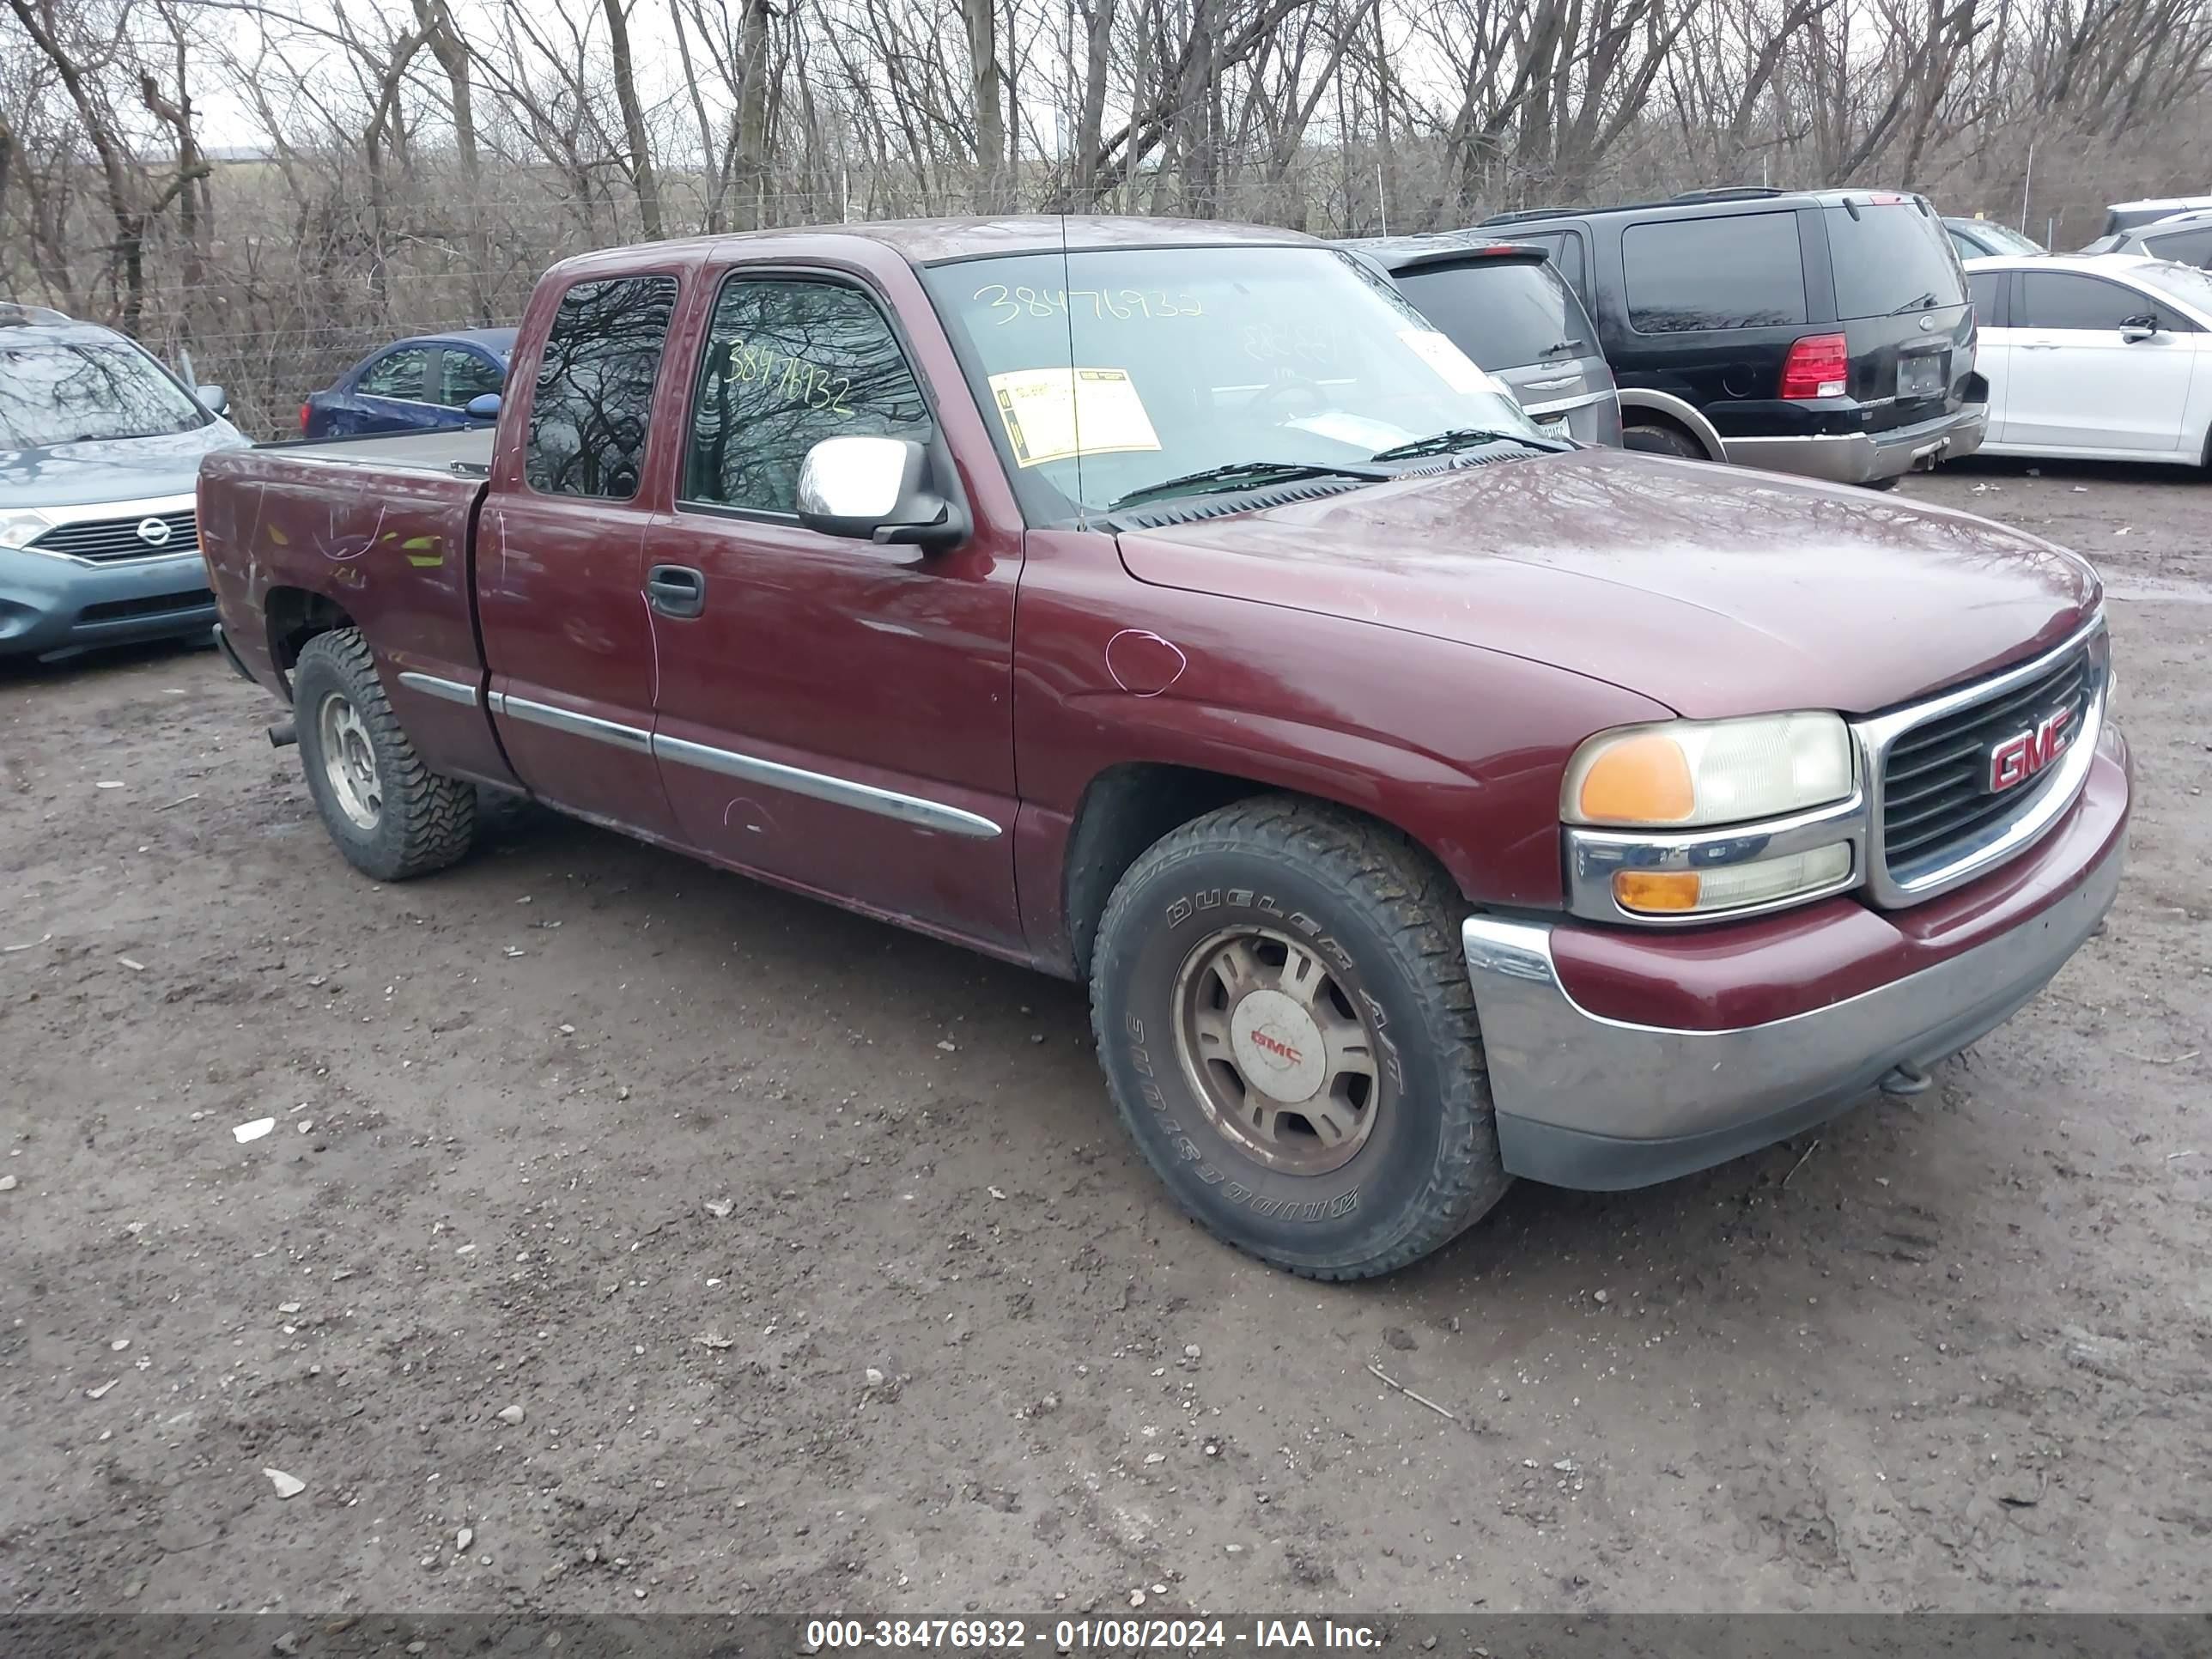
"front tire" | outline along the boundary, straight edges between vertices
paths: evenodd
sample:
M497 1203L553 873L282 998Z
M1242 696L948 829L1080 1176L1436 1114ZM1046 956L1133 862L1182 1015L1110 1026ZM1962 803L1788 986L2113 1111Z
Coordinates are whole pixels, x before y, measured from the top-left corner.
M1091 969L1093 1018L1102 1064L1123 1123L1183 1210L1221 1238L1271 1264L1312 1279L1352 1279L1385 1273L1429 1254L1482 1217L1506 1191L1473 1001L1455 924L1465 908L1442 871L1401 836L1344 811L1279 796L1233 804L1174 831L1143 854L1117 884L1101 924Z
M295 718L300 754L310 792L331 837L354 866L377 880L402 880L447 867L466 854L474 839L477 798L473 785L433 773L423 764L389 704L365 639L356 628L319 634L302 648L293 673Z

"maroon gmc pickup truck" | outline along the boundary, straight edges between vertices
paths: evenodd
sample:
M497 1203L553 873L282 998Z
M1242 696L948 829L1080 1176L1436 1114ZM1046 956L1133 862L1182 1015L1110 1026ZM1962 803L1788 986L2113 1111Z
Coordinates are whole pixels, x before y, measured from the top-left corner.
M1089 986L1107 1085L1144 1155L1193 1217L1271 1264L1321 1278L1370 1276L1421 1257L1484 1215L1516 1175L1577 1188L1629 1188L1699 1169L1798 1132L1881 1087L1903 1092L2033 997L2100 922L2118 885L2130 789L2097 575L2078 556L2014 529L1809 481L1557 442L1395 293L1345 254L1291 234L1182 222L1040 219L850 227L659 244L573 259L544 278L524 320L496 431L267 447L210 456L199 483L200 529L232 660L289 706L312 795L344 856L380 880L428 874L465 855L484 786Z

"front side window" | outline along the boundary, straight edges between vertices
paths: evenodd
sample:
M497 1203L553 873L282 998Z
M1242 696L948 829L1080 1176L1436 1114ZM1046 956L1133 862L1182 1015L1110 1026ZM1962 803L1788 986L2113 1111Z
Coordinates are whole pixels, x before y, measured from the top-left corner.
M1623 249L1630 324L1638 332L1651 334L1802 324L1807 315L1798 217L1792 210L1652 222L1630 226L1623 234Z
M2035 329L2117 331L2129 318L2153 313L2155 302L2120 285L2083 276L2039 271L2021 272L2015 303L2015 325Z
M0 450L26 451L76 442L104 441L170 434L205 426L211 417L141 350L121 341L10 344L0 331Z
M472 351L449 345L443 353L441 395L439 400L444 407L460 409L479 395L501 392L505 380L505 368Z
M1509 390L1485 372L1382 278L1343 252L1318 246L1270 246L1059 251L949 262L922 272L1031 523L1072 523L1209 468L1366 466L1379 452L1468 428L1534 437L1535 430Z
M430 352L423 348L408 348L390 352L376 361L363 373L357 388L363 395L418 402L425 400Z
M810 448L825 438L849 434L927 440L933 428L927 406L890 324L862 290L835 281L736 276L726 283L714 308L697 379L682 493L683 500L780 515L793 514L799 475Z
M525 473L530 487L544 493L617 500L634 498L640 487L653 396L678 294L673 276L644 276L578 283L562 298L539 364L532 403Z

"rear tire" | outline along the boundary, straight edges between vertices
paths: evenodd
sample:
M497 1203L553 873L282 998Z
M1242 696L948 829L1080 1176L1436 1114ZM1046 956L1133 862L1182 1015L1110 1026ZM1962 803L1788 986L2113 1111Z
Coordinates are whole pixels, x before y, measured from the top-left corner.
M1091 974L1094 1027L1110 1091L1125 1125L1179 1206L1211 1232L1270 1264L1311 1279L1353 1279L1385 1273L1431 1253L1480 1218L1507 1190L1457 923L1466 908L1449 880L1422 852L1393 831L1339 809L1277 796L1236 803L1176 830L1140 856L1115 887L1101 924Z
M308 787L330 836L349 862L375 880L398 881L446 868L465 855L473 842L477 798L474 785L434 774L422 763L387 700L364 637L356 628L319 634L302 648L292 675L297 741Z
M1674 425L1648 422L1624 426L1623 446L1630 450L1674 456L1683 459L1703 461L1710 459L1703 447L1688 433Z

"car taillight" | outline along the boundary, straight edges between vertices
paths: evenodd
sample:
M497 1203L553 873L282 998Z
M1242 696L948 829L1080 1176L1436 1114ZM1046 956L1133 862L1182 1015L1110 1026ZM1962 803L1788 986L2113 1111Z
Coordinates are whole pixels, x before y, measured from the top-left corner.
M1780 397L1786 400L1804 400L1845 396L1847 384L1848 351L1845 337L1839 333L1802 337L1792 343L1781 374Z
M299 410L299 423L301 431L304 434L307 432L311 416L311 405L303 402Z

